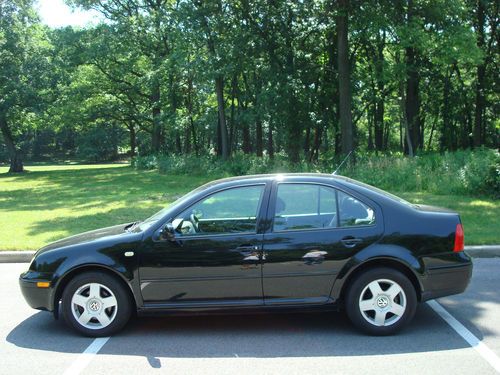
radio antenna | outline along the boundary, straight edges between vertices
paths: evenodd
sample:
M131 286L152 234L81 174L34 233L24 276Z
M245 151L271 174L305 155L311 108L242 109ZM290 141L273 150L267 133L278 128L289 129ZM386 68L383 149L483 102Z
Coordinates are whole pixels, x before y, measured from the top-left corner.
M354 150L351 150L344 159L341 163L332 174L332 175L336 175L337 173L337 172L347 160L353 151Z

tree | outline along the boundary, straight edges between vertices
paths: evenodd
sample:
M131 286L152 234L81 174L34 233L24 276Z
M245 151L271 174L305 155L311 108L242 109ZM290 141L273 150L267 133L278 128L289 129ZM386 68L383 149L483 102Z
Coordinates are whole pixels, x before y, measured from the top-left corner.
M482 145L496 146L498 142L497 98L498 72L498 3L481 0L373 0L233 0L69 0L73 5L99 10L107 19L101 24L81 29L65 28L50 31L39 25L28 1L16 0L1 4L0 116L1 138L5 146L0 152L0 158L11 161L12 170L20 170L20 155L28 159L87 153L99 158L117 157L122 153L145 155L152 153L214 155L223 159L239 153L260 157L282 155L294 164L303 161L319 162L352 150L384 152L403 151L410 155L428 150L443 151Z
M351 109L351 93L350 70L348 34L349 4L349 0L339 0L339 6L337 18L338 58L338 71L339 77L338 81L339 89L339 113L342 138L342 152L346 154L352 151L354 147L352 118Z
M26 0L13 0L6 2L0 2L0 129L10 157L10 172L23 172L22 155L16 143L16 133L21 131L31 113L40 109L41 104L40 93L37 89L44 84L43 80L50 70L47 65L46 43L44 30L40 25L32 6L32 1Z
M490 74L494 77L498 78L498 65L495 61L495 56L498 57L498 39L499 5L498 1L477 0L472 2L473 22L477 40L477 46L483 54L483 57L476 67L475 102L474 124L473 135L474 146L477 147L485 143L485 126L484 121L486 106L486 95L488 75L488 68L492 68Z
M175 80L170 76L171 85L166 93L162 89L167 63L174 49L176 34L174 14L179 3L172 0L161 0L155 1L143 0L137 1L129 0L121 1L107 0L103 1L89 0L71 0L73 4L89 9L91 8L99 11L111 22L111 26L100 25L101 31L109 30L115 35L113 47L124 48L128 50L127 57L133 51L137 59L141 59L147 70L145 74L136 70L127 70L130 66L130 62L126 59L118 60L113 58L108 54L104 61L113 66L123 73L134 75L147 85L147 92L137 85L124 80L122 75L113 75L117 71L106 70L106 67L99 67L108 78L116 83L128 85L132 89L148 97L152 123L151 138L151 148L153 152L158 153L165 142L164 138L166 133L165 120L169 117L174 118L176 107L176 96L173 92ZM165 106L163 95L172 100L167 108L171 111L166 115L162 115L162 110Z

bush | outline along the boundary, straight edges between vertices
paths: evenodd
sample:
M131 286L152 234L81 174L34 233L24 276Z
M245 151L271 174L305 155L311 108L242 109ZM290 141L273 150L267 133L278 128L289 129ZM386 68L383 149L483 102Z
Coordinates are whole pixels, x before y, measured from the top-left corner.
M373 154L357 154L355 163L351 160L345 163L338 173L390 191L424 191L439 194L459 194L500 196L500 155L497 151L486 149L481 150L425 154L411 158L398 154L377 155ZM341 158L326 157L317 163L302 162L297 164L290 163L285 155L279 154L272 159L265 156L260 158L242 154L235 154L231 159L225 162L215 156L175 155L144 156L133 158L132 165L138 169L157 169L160 173L171 174L209 175L215 178L231 176L267 173L303 172L320 172L331 173L341 163Z

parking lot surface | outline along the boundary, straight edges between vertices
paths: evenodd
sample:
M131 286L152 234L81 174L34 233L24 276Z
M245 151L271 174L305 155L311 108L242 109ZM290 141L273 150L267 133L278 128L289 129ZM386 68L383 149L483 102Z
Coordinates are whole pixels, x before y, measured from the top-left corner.
M476 259L472 283L465 294L439 299L438 303L471 334L481 342L480 347L473 347L450 325L428 304L421 304L412 323L400 334L390 337L372 337L361 334L352 327L344 313L274 314L234 316L208 316L141 318L133 320L121 333L106 340L97 341L77 335L61 321L56 321L50 313L33 310L27 306L19 290L17 278L28 264L0 264L0 292L3 297L0 312L0 374L32 373L39 374L62 374L66 373L107 374L122 372L129 374L160 373L177 374L240 374L273 373L286 374L331 373L342 374L357 373L494 374L500 355L500 259Z

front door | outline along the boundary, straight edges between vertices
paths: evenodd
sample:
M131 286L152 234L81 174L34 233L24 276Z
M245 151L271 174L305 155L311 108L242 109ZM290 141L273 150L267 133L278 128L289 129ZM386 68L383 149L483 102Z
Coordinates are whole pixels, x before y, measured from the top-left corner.
M263 304L262 289L261 256L263 235L257 232L258 219L265 210L266 184L233 187L205 197L182 212L171 223L176 230L175 241L161 240L147 242L141 254L140 276L142 296L146 305L168 308L181 306L194 307L257 305Z
M308 183L277 183L273 188L271 203L269 209L273 224L268 233L264 235L263 255L264 259L263 270L263 282L265 305L284 304L319 304L328 302L334 281L338 273L348 260L358 251L376 241L382 233L382 222L381 217L376 218L374 209L350 195L327 185Z

